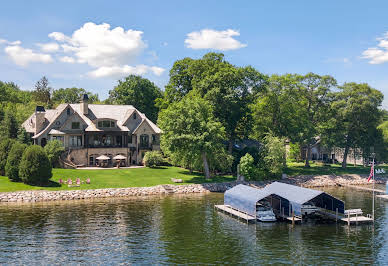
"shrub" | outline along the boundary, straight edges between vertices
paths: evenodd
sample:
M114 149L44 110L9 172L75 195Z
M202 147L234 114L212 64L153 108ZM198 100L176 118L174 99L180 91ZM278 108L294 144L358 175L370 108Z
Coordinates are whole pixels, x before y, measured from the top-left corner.
M27 147L23 154L20 164L19 169L19 176L24 183L31 184L43 184L47 183L52 176L52 167L47 155L42 147L36 145L32 145Z
M254 158L248 153L246 153L240 160L240 174L244 176L247 180L251 180L255 179L255 169Z
M11 181L20 181L19 174L19 167L20 163L23 153L27 147L27 145L16 142L12 147L8 155L7 162L5 168L5 172L8 177Z
M52 166L53 167L55 167L59 165L59 158L61 154L64 150L63 144L61 141L57 140L50 140L44 148L44 152L45 151Z
M4 139L4 140L0 142L0 175L5 175L5 167L6 165L9 152L11 150L12 146L15 142L13 139Z
M162 155L159 151L150 151L145 153L143 160L144 165L148 167L155 167L160 166L164 163L164 159Z

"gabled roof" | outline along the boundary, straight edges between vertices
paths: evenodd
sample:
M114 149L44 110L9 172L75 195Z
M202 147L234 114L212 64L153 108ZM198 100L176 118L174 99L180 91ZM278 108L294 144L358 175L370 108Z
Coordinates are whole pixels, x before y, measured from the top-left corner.
M105 131L95 127L97 126L93 123L97 120L104 119L109 119L117 121L118 131L124 131L129 132L130 130L124 125L133 113L137 112L142 119L140 123L137 128L143 123L147 123L152 129L156 134L161 133L160 129L142 113L137 110L131 105L108 105L88 104L88 114L84 115L81 111L81 104L61 104L55 109L50 109L45 111L45 117L48 122L46 126L43 130L32 138L36 138L40 136L46 132L64 110L69 106L73 109L76 114L87 124L85 131ZM22 124L27 132L34 133L34 128L35 112Z
M267 186L263 189L272 194L272 193L299 204L303 204L313 199L321 194L325 193L326 192L296 186L284 183L276 182L274 182Z
M133 132L134 134L137 133L138 129L140 128L143 123L145 123L149 125L156 134L161 133L160 127L159 129L154 123L144 116L141 123L137 126ZM144 115L143 113L142 115Z

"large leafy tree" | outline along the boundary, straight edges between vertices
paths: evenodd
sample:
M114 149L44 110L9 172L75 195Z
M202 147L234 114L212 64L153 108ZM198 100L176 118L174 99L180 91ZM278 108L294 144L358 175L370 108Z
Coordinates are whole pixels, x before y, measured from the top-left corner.
M359 148L363 150L364 156L368 155L371 146L375 146L374 144L377 139L376 129L380 122L382 113L379 109L383 99L383 94L379 91L370 87L368 84L358 84L353 82L347 83L340 87L338 92L334 93L334 100L331 105L331 116L328 120L325 126L325 141L329 143L333 146L344 148L344 159L342 163L344 169L347 165L347 158L350 148Z
M116 104L126 104L135 106L137 109L146 114L149 119L155 122L157 119L159 109L156 105L156 99L161 98L162 96L161 90L153 83L147 79L134 75L130 75L123 80L119 80L117 86L113 90L109 91L109 95L108 102Z
M180 101L172 104L166 109L162 110L159 115L158 124L164 132L161 137L161 147L164 152L174 158L178 158L181 160L192 160L197 162L201 159L206 179L210 178L209 161L209 157L216 157L216 154L223 149L222 141L225 136L225 132L220 122L215 119L211 105L205 100L193 94L189 94Z
M18 135L18 124L15 117L13 113L9 111L7 111L4 116L3 120L0 123L0 135L1 133L0 139L8 138L11 139L16 139Z
M90 104L91 103L95 103L99 101L98 95L87 91L85 89L81 88L71 87L73 88L61 88L57 90L54 90L52 94L52 100L55 104L64 103L78 103L83 95L86 94L88 95Z
M254 93L262 90L268 78L251 67L240 68L235 66L224 60L224 55L219 53L209 53L197 60L186 58L176 61L170 72L170 80L166 88L165 94L160 106L165 107L172 103L180 100L191 91L195 91L196 94L207 100L212 107L214 116L220 121L225 128L226 132L226 136L229 141L229 152L231 153L233 144L235 139L247 137L251 128L251 119L248 105L252 102Z

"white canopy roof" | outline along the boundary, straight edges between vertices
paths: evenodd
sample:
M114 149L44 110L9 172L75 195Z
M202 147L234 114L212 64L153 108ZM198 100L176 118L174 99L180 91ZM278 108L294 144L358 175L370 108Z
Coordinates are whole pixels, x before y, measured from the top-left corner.
M110 158L109 157L105 155L102 155L96 158L98 160L109 160Z
M118 154L120 155L115 155L117 156L113 157L113 159L118 160L124 160L127 158L125 156Z

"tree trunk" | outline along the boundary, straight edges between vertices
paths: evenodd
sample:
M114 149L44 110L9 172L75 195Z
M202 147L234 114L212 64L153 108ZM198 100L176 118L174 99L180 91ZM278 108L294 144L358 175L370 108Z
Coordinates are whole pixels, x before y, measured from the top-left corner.
M311 153L311 146L309 143L307 146L306 154L305 163L305 167L310 167L309 161Z
M204 169L205 178L208 179L210 179L210 174L209 167L206 154L205 152L202 152L203 165Z
M228 153L231 154L232 154L233 149L234 141L233 137L230 137L228 145Z
M346 168L347 164L347 158L349 150L349 145L347 145L346 144L344 153L343 157L342 168Z

